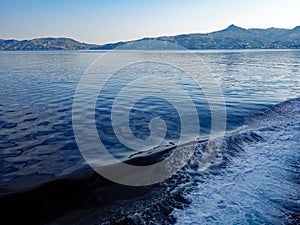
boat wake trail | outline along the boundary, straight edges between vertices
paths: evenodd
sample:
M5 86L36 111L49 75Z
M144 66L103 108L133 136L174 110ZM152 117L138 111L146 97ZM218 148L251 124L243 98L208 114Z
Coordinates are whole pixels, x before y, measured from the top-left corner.
M168 224L172 223L185 224L259 224L263 223L272 224L295 224L300 222L300 146L300 98L284 101L263 113L246 118L246 125L240 130L227 134L223 140L221 149L212 163L204 167L206 157L203 153L207 144L206 140L197 142L197 150L187 165L178 173L169 179L155 186L144 196L129 200L119 201L97 211L95 215L88 220L100 224Z

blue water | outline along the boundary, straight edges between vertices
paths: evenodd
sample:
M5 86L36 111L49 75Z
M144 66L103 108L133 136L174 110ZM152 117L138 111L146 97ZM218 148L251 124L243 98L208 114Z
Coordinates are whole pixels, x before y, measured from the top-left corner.
M64 175L68 175L88 167L77 147L72 128L72 104L77 85L81 77L92 62L105 53L100 51L58 52L0 52L0 181L2 190L16 190L52 180ZM281 223L285 217L279 214L281 208L271 213L273 205L279 204L284 197L280 193L288 193L297 186L274 174L282 172L281 164L276 164L276 157L288 159L293 152L299 158L299 128L295 125L290 131L292 142L287 144L287 151L283 152L277 149L281 144L272 142L265 145L253 143L244 148L245 155L237 154L222 173L213 177L214 171L203 179L195 176L193 191L185 196L193 202L188 210L175 210L172 215L181 223L202 223L228 220L226 216L234 215L242 220L228 221L228 224L239 223ZM245 125L245 117L264 112L272 106L288 99L300 96L300 51L294 50L248 50L240 51L194 51L210 69L211 73L219 82L225 97L227 116L227 131L234 131ZM130 82L142 76L150 75L174 80L177 85L188 92L196 106L201 126L199 134L204 137L210 134L211 111L204 94L195 84L178 69L158 64L141 63L118 71L99 94L95 116L99 136L105 145L116 158L124 160L137 152L121 144L114 134L110 116L111 107L118 92ZM141 139L145 139L151 134L148 125L150 120L159 116L165 121L168 129L165 139L160 145L146 146L139 151L145 151L155 148L164 149L177 143L180 136L180 117L173 106L162 98L149 96L134 104L130 116L130 127L134 135ZM138 51L130 53L143 58L149 54L158 58L163 57L188 64L192 69L195 64L186 53L179 51L168 52L158 51ZM252 163L260 157L266 157L264 167L253 165L258 168L253 175L242 165L248 161ZM150 88L154 80L149 80L133 90L131 94L136 96L143 95L143 88ZM161 91L169 94L174 100L179 99L178 94L172 92L167 82L161 85ZM267 175L267 170L274 171L265 182L270 182L268 188L261 182L252 187L251 181L256 178L259 182ZM274 184L278 191L271 194L273 201L263 200L270 191L269 187L278 180L284 185ZM296 207L291 213L299 212L299 195L293 194ZM197 138L198 134L191 133L184 141L188 142ZM273 134L260 134L263 138L274 136L280 132L276 130ZM294 175L299 179L299 172L287 172L284 176ZM240 196L230 195L223 188L230 187L229 192L242 194ZM258 212L253 209L254 199L258 199ZM241 200L235 203L232 198L246 198L244 205ZM268 156L268 148L275 149L270 156ZM233 185L234 179L238 179L239 186ZM268 210L267 216L259 210ZM229 195L227 200L219 196ZM247 188L246 194L240 190ZM270 160L270 166L265 166ZM204 204L207 208L202 210ZM231 174L238 176L233 178ZM239 172L242 177L238 177Z

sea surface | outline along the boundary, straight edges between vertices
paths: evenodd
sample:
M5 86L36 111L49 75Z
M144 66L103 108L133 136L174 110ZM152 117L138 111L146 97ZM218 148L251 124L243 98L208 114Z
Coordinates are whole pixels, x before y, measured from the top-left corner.
M218 51L142 51L115 52L110 54L124 54L146 60L119 69L107 82L99 92L95 107L94 116L99 137L106 148L115 158L122 161L152 151L160 152L171 147L198 140L195 153L187 165L171 178L156 185L141 197L114 202L93 213L86 224L158 224L287 224L300 222L300 77L300 50L226 50ZM72 106L78 83L85 73L93 73L101 79L103 68L93 67L93 63L109 52L103 51L50 51L46 52L0 52L0 196L27 190L33 190L40 185L70 176L90 167L81 154L75 139L72 124ZM146 61L148 55L158 60L179 61L193 70L201 62L205 66L206 78L211 78L216 80L223 93L226 110L226 133L215 159L204 169L199 169L207 138L211 134L212 110L220 113L223 104L217 104L212 108L204 90L200 87L182 69L161 63ZM118 107L130 108L129 127L135 137L145 141L151 134L149 123L154 118L164 119L167 130L163 141L154 141L134 150L118 140L112 123L111 114L114 102L120 92L129 87L129 91L123 93L120 99L125 103ZM186 92L191 99L198 115L200 125L198 132L190 131L180 140L182 128L190 125L182 123L180 114L176 109L177 103L189 114L191 105L182 99L180 92L174 91L174 85ZM131 106L129 99L139 97L139 101ZM171 82L159 82L162 77ZM201 61L193 61L195 55ZM141 78L140 83L133 82Z

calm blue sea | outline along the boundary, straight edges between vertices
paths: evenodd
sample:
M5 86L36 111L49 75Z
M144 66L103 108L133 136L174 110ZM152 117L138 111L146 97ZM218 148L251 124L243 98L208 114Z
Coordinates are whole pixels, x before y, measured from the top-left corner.
M189 165L173 178L161 184L142 205L136 199L128 206L113 206L110 212L118 223L128 222L136 224L167 221L183 224L280 224L300 218L300 197L299 193L300 157L299 143L300 139L299 101L283 103L275 110L262 114L273 106L280 103L300 96L300 50L237 50L235 51L192 51L206 65L211 76L219 82L226 103L227 119L226 129L228 133L221 151L212 165L205 171L194 170L193 165L200 161L200 156L196 153ZM99 51L50 51L48 52L0 52L0 185L2 194L59 178L76 172L88 167L77 147L72 126L72 107L75 91L82 76L93 62L107 52ZM171 83L159 83L159 89L155 88L156 95L151 94L151 89L155 79L164 78L171 80L191 97L198 113L200 124L199 133L189 133L182 142L188 142L200 137L204 139L210 134L211 125L211 109L203 91L180 69L157 63L144 62L123 68L115 73L99 93L95 111L96 126L100 138L110 152L119 160L125 160L138 152L156 149L162 150L178 144L182 126L179 115L174 105L157 95L168 96L175 101L181 102L180 93L175 93ZM122 89L135 80L149 77L137 85L132 85L130 91L123 95L126 109L126 99L141 96L141 100L130 106L130 128L135 137L145 140L150 135L149 122L154 118L159 117L165 121L167 129L164 141L158 144L143 146L139 151L131 149L122 144L115 135L111 119L111 112L114 101ZM185 63L192 69L197 62L191 61L187 53L180 51L133 51L129 54L146 59L148 54L157 59L164 58ZM111 217L102 215L96 220L100 224L108 221ZM121 207L128 213L125 220L116 208ZM159 192L162 187L165 193L161 198ZM169 207L168 213L163 212L163 207ZM201 153L201 144L197 147Z

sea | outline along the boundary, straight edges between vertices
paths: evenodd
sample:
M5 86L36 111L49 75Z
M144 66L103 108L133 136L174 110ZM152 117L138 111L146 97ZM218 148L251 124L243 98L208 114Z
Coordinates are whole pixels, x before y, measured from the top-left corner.
M5 215L0 223L7 224L27 223L38 224L101 224L300 224L300 50L218 50L124 51L22 51L0 52L0 206ZM89 126L91 121L101 143L114 159L123 162L141 158L146 161L148 157L165 157L166 151L183 150L192 146L195 150L190 158L176 173L164 180L135 190L123 184L117 185L93 172L93 166L81 147L89 146L88 139L78 142L81 132L74 132L74 119L78 113L85 113L80 122ZM218 142L218 150L208 157L206 150L209 140ZM116 161L98 157L97 166L108 166ZM85 92L84 98L77 99L82 88ZM126 64L118 63L125 58Z

